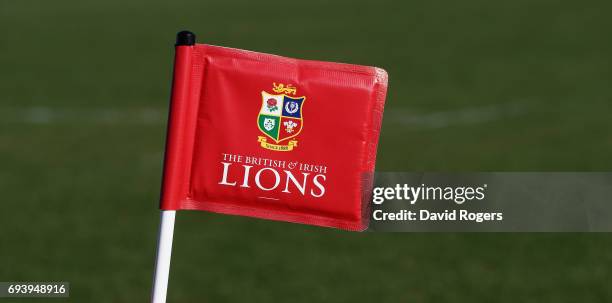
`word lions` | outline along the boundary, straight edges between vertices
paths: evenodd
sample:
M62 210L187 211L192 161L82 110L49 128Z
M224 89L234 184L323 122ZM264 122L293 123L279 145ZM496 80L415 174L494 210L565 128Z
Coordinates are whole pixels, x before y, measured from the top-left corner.
M255 168L254 166L245 164L239 165L229 162L220 162L223 166L223 172L221 180L217 184L228 186L238 186L242 188L250 188L254 186L259 189L265 191L269 191L280 190L284 193L290 193L297 191L303 195L309 195L316 198L322 197L325 193L325 187L323 182L326 180L326 176L322 174L315 174L313 175L309 172L300 172L297 176L291 171L284 169L277 169L270 167ZM229 175L240 175L241 178L234 180L230 180Z

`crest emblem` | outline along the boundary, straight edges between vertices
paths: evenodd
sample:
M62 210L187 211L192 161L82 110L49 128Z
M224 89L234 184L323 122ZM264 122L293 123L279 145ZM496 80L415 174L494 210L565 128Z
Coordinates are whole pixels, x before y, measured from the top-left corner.
M273 90L274 94L263 91L261 92L262 100L260 111L258 115L258 127L264 136L258 136L258 141L263 148L278 151L291 151L297 144L297 140L293 139L302 131L303 123L302 109L306 96L299 97L289 96L289 94L295 95L298 89L290 85L279 84L273 83ZM283 145L284 141L287 145Z

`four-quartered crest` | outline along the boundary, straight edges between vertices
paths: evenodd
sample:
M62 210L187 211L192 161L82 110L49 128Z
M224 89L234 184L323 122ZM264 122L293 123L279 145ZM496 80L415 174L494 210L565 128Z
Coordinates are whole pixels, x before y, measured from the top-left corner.
M272 94L262 91L262 103L258 118L258 126L261 132L273 140L277 143L284 141L297 136L302 129L303 125L302 108L306 97L302 96L297 98L288 96L284 94Z

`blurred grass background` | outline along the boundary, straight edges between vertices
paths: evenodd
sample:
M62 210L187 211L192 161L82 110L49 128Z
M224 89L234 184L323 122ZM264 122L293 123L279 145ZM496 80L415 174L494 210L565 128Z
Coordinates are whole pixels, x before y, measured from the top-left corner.
M391 79L376 169L383 171L600 171L611 170L612 54L610 3L606 1L426 1L257 1L22 1L0 1L0 281L70 281L71 297L64 302L142 302L148 300L154 259L158 218L157 208L172 65L174 34L183 28L195 31L200 42L304 58L380 66L388 71ZM168 302L607 302L611 301L612 238L607 234L403 234L349 233L328 229L197 212L181 212L177 222ZM17 298L16 302L42 302Z

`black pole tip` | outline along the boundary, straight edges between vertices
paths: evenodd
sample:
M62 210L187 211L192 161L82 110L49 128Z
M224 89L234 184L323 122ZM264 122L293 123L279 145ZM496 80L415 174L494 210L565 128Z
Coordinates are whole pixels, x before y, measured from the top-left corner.
M181 31L177 33L176 43L175 45L177 46L194 45L196 41L196 37L195 34L189 31Z

